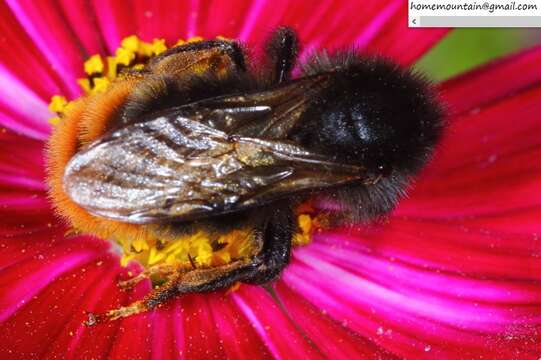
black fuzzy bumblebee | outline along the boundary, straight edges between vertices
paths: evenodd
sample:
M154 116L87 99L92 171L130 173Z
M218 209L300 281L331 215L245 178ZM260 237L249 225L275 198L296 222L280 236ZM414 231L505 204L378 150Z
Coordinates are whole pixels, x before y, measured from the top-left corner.
M295 224L293 210L297 205L314 196L336 204L338 219L369 220L389 212L403 195L408 182L428 160L442 132L443 113L430 85L420 77L386 60L362 56L353 51L317 54L302 67L302 76L293 79L291 75L298 52L298 42L293 30L281 28L273 33L266 46L266 62L256 70L247 64L242 48L234 42L213 40L175 47L153 59L141 74L142 78L126 100L107 133L75 154L64 169L63 190L78 205L94 216L135 224L165 224L178 228L180 232L202 226L223 232L238 228L251 228L255 245L253 256L218 267L193 270L172 276L167 284L131 306L109 312L108 317L113 319L150 309L172 297L186 293L213 291L240 282L262 284L275 278L288 263ZM191 60L212 59L207 70L200 73L186 70Z

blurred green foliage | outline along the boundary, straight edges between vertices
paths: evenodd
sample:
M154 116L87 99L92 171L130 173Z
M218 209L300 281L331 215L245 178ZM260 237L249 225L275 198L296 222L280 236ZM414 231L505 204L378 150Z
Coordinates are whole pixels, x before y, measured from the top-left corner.
M497 28L461 28L452 31L437 45L426 54L415 66L415 68L427 74L431 78L436 81L441 81L490 60L518 50L539 41L541 37L537 31L521 29Z

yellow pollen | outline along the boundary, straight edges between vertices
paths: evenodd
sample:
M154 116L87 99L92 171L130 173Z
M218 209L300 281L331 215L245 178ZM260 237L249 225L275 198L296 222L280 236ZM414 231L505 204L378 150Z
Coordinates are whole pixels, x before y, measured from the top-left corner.
M104 77L94 78L94 86L93 90L96 92L101 92L105 91L108 87L110 83L110 81L106 78Z
M88 60L84 62L84 70L86 74L91 75L96 74L100 74L102 73L104 69L104 65L103 61L100 56L101 55L95 55L91 56Z
M49 110L56 113L62 113L65 109L68 103L68 102L64 96L54 95L51 99L50 103L48 107Z
M298 227L299 231L295 235L293 241L294 245L300 246L301 245L306 245L311 242L311 232L313 225L312 217L306 214L302 214L297 217Z
M118 64L124 65L127 66L135 59L135 53L132 51L124 48L120 48L115 51L116 56L115 58Z
M48 120L50 124L52 124L54 126L60 123L61 119L59 116L55 116L53 117L52 117Z
M115 58L111 57L107 57L107 72L106 74L107 78L111 79L111 80L116 78L117 76L117 62Z
M90 81L88 78L82 78L77 80L78 85L83 89L84 93L89 93L91 90L92 89Z
M130 261L136 261L147 268L166 265L188 270L194 267L208 267L224 265L236 260L254 255L257 249L253 239L254 233L252 228L235 229L224 234L213 234L201 229L192 234L180 235L165 226L149 225L147 229L139 235L125 238L110 238L121 246L123 254L120 261L122 266L127 266ZM84 70L88 77L76 80L85 96L104 91L118 78L122 78L144 69L149 60L168 49L164 39L155 39L151 42L146 42L133 35L123 39L114 56L93 55L84 64ZM314 232L322 227L318 216L314 216L311 207L302 205L297 210L297 231L293 238L293 245L300 246L310 243ZM48 120L54 125L59 123L65 113L75 103L62 96L54 95L48 108L57 115ZM192 69L195 73L203 73L211 65L210 61L199 64ZM178 40L173 46L202 41L202 37L193 37L187 40ZM78 234L78 229L73 229L72 234ZM229 41L221 36L217 38L223 40Z
M167 48L165 44L165 40L163 39L154 39L151 46L151 50L153 55L158 55L163 52L167 50Z
M140 41L139 39L136 35L132 35L125 38L121 41L121 47L132 52L136 52L140 46Z

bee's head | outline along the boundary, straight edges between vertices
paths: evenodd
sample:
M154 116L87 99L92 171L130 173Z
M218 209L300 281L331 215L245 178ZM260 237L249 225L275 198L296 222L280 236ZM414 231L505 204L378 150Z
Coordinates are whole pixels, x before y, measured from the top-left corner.
M389 62L379 59L362 60L356 56L337 55L334 59L325 58L314 61L308 67L307 74L331 72L330 84L314 101L304 117L301 126L295 136L303 145L332 157L336 160L367 166L370 173L387 175L394 171L407 175L415 173L427 160L440 136L443 125L443 110L433 95L433 91L428 83L420 77Z

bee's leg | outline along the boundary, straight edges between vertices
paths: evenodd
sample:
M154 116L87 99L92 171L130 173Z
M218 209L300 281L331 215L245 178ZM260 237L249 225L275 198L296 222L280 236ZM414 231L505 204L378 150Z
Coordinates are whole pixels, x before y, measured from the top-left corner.
M270 76L270 81L273 83L280 83L289 79L291 75L292 70L295 65L298 52L298 39L296 33L291 28L285 27L280 27L272 34L266 44L266 53Z
M247 271L252 267L252 259L244 259L220 267L203 269L198 269L187 272L177 272L171 276L169 280L163 285L157 289L152 291L142 300L134 302L130 305L109 311L102 315L89 314L89 320L85 324L92 325L107 320L115 320L121 318L130 316L150 310L181 294L194 293L209 292L228 287L239 281L243 280Z
M244 72L247 68L244 53L240 45L236 41L219 40L209 40L190 43L179 46L173 47L152 59L149 65L149 71L159 74L164 73L169 73L173 70L184 70L188 67L201 61L221 59L222 61L226 59L233 65L236 70Z
M89 315L89 320L85 324L92 325L105 319L113 320L129 316L150 310L172 298L187 293L195 293L210 292L229 287L240 281L253 284L262 284L272 280L279 274L289 261L293 228L293 218L292 213L288 206L278 206L273 209L267 220L257 229L256 240L260 242L260 251L253 258L241 259L220 267L197 269L186 272L178 271L171 275L167 283L157 289L150 292L143 300L137 301L127 306L112 310L103 315Z
M149 278L155 275L159 275L165 277L163 278L168 278L172 274L178 271L174 266L166 264L158 264L151 267L141 272L135 276L126 280L121 281L117 282L119 287L124 290L131 289L141 281Z
M294 222L293 215L289 207L277 207L274 211L269 220L262 229L263 248L253 261L255 268L249 276L242 280L244 283L259 284L263 284L272 280L277 277L289 262L291 250L291 245L294 228Z

